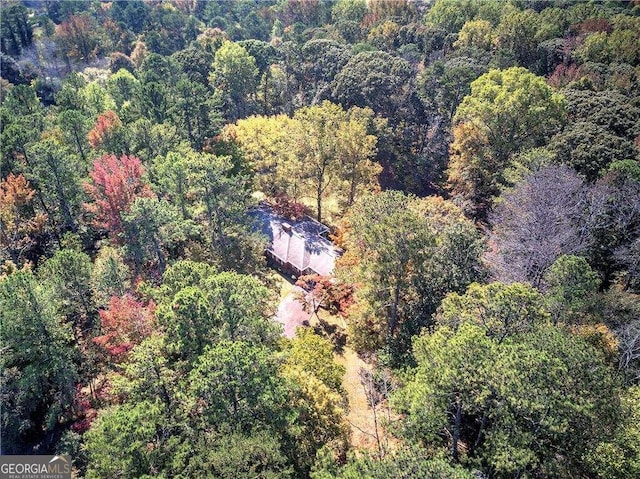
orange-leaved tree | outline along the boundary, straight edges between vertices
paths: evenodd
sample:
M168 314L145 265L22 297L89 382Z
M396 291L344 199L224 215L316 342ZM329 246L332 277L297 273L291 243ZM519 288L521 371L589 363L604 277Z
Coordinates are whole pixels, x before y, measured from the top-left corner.
M20 261L22 254L33 242L32 235L42 230L47 217L43 214L35 214L30 207L30 203L36 193L22 174L16 175L10 172L6 179L0 182L0 256L6 255L16 264Z
M122 122L115 112L108 110L98 116L96 123L88 133L87 138L92 148L97 149L101 148L108 152L117 152L121 137L122 127Z

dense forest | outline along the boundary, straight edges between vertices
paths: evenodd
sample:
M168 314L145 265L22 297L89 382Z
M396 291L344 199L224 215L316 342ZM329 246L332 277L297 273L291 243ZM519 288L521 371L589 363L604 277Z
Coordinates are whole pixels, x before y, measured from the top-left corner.
M68 454L73 461L74 478L248 478L375 479L409 477L432 479L569 478L640 478L640 2L556 0L131 0L125 1L3 0L1 7L0 150L0 382L1 454ZM267 243L252 212L262 203L292 221L308 216L328 226L331 240L342 252L331 276L283 274L264 256ZM293 292L310 319L289 338L275 317L284 295Z

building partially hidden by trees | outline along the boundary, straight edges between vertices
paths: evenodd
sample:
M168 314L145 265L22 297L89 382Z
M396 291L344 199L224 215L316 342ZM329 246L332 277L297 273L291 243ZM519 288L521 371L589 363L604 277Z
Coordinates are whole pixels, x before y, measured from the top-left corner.
M252 214L257 218L261 231L268 239L268 245L265 252L270 262L285 273L290 274L296 277L313 274L325 276L332 274L336 259L343 253L326 236L329 231L328 227L307 216L300 219L290 219L278 214L267 204L263 203Z

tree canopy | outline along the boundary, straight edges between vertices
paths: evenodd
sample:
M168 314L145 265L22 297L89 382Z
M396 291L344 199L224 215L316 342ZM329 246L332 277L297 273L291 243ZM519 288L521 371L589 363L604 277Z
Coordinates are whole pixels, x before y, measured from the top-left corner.
M638 1L406 0L138 0L105 2L5 0L0 11L0 454L71 456L74 478L352 478L356 477L634 479L639 476L640 346L640 25Z

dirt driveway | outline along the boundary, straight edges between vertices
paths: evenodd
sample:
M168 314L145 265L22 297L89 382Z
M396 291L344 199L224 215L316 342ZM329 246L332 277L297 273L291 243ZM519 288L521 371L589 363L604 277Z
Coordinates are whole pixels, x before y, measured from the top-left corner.
M275 320L283 324L284 330L284 335L288 338L293 338L295 334L295 329L304 324L308 324L311 314L304 311L301 302L296 299L296 293L304 292L304 290L294 285L291 290L281 301L276 313Z

